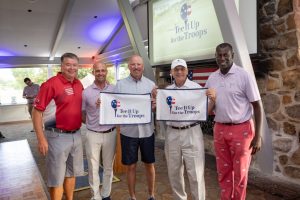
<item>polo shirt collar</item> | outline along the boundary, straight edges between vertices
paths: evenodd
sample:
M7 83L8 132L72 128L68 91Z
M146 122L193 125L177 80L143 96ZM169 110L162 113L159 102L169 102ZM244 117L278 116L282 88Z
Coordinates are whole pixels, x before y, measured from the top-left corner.
M192 82L193 84L193 82L188 79L187 77L185 82L180 88L189 88L193 86ZM179 88L177 85L176 84L174 80L174 87Z
M100 88L98 88L98 86L94 83L96 82L93 82L92 87L94 89L99 89L100 90ZM104 88L101 90L105 90L108 86L108 85L106 81Z
M221 75L226 76L228 74L232 74L236 73L237 69L238 66L234 63L233 63L231 68L230 69L227 74L223 75L225 74L222 74L220 69L218 69L218 73Z
M79 80L76 78L74 78L73 82L72 82L68 80L63 76L61 72L59 72L58 71L57 76L64 84L69 83L77 83Z
M142 79L137 80L135 79L130 75L128 76L129 80L136 82L143 81L144 77L143 74L141 78Z

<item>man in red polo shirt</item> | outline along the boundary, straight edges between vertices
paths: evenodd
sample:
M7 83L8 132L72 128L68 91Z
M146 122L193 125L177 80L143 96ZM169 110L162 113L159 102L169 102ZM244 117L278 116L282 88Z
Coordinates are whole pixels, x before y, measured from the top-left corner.
M79 130L81 126L81 116L82 94L83 87L80 81L76 78L78 69L79 58L74 54L70 53L65 53L61 58L61 72L44 83L42 85L34 103L34 108L32 114L34 127L38 141L38 149L41 154L46 156L47 168L47 185L49 188L51 200L61 200L64 191L68 200L73 199L73 193L75 185L75 177L78 176L83 175L83 156L81 136ZM43 122L42 115L51 100L54 100L56 107L55 120L44 124L45 135L43 129Z

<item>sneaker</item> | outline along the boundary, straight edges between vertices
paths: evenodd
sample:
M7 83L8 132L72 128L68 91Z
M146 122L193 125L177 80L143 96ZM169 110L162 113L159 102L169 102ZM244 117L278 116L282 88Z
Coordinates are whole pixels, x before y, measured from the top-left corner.
M110 196L107 197L103 198L101 199L103 200L111 200Z

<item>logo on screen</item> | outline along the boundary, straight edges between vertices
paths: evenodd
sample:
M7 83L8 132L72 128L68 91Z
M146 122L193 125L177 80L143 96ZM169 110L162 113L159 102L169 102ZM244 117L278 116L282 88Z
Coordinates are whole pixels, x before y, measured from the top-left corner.
M169 107L170 111L171 114L172 109L172 105L175 104L175 98L171 97L173 96L169 96L166 98L166 102Z
M185 22L185 24L188 20L188 17L191 15L192 11L191 5L189 5L186 3L184 3L181 7L180 15L181 17Z
M115 99L111 101L111 107L114 109L115 113L115 118L116 116L116 115L118 107L120 107L120 101L119 100L115 100Z

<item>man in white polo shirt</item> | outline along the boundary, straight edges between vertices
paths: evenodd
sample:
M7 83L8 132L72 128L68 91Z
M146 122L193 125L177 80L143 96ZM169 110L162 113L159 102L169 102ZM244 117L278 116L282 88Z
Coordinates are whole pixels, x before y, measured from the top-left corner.
M165 152L168 169L168 175L175 200L187 200L187 194L185 190L184 175L184 166L186 169L190 185L192 200L205 200L204 167L204 147L202 130L201 130L199 122L167 122L167 127L165 141ZM188 71L186 62L181 59L176 59L172 62L171 69L171 73L174 79L174 83L166 88L171 89L180 89L201 88L200 84L190 81L187 77Z

